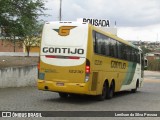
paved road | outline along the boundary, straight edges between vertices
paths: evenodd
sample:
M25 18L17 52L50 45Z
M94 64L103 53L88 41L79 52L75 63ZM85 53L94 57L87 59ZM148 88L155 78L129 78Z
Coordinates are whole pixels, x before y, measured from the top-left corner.
M149 71L145 72L145 77L144 86L136 93L125 92L117 93L114 98L110 100L100 101L96 101L96 99L89 97L80 96L78 97L70 97L66 99L61 99L57 93L51 92L40 91L36 88L34 87L18 88L14 88L0 89L0 111L53 111L160 111L160 72L147 72ZM139 118L142 119L144 118ZM158 118L153 118L156 119Z
M145 75L144 73L145 77L145 81L146 80L150 81L149 80L160 82L160 72L149 71L145 71Z

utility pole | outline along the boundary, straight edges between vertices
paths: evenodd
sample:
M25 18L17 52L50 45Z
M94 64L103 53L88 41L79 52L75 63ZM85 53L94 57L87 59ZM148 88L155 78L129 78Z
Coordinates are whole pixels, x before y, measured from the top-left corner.
M59 21L63 20L62 19L62 0L60 0L60 4L59 17Z
M159 41L159 36L157 32L157 42L159 42L158 39Z

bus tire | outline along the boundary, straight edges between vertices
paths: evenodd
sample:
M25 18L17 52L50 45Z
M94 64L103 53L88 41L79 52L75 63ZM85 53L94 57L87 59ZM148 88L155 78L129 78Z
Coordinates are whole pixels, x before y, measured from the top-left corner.
M135 89L131 89L131 93L136 93L137 91L138 86L139 88L139 81L137 80L136 84L136 88Z
M59 96L62 98L67 98L68 96L68 94L67 93L63 93L59 92Z
M100 102L101 101L105 100L107 91L107 86L106 82L104 82L102 90L102 94L97 96L97 98Z
M114 91L115 85L113 81L112 82L108 90L107 91L106 97L107 99L111 99L112 98L114 94Z

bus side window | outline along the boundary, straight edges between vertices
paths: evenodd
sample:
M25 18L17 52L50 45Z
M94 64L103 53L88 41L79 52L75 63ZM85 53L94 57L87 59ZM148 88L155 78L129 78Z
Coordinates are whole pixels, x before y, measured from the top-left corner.
M117 50L118 58L121 59L122 59L122 43L121 43L117 41Z
M135 50L135 56L134 54L135 60L135 62L139 63L138 62L138 50Z
M117 57L117 53L115 52L117 51L116 48L116 41L115 40L110 38L109 47L110 56L113 57Z
M130 61L134 62L134 50L131 46L130 49Z
M131 59L130 58L131 50L129 46L125 46L127 47L126 50L127 56L127 60L130 61Z
M95 35L94 39L95 37L94 42L94 51L95 53L107 56L109 56L109 42L110 38L106 36L99 33L96 33L95 31L94 35L95 33L94 37Z
M117 41L115 40L113 40L113 42L114 46L113 44L114 50L114 57L117 58L118 57L117 52Z
M112 45L111 38L109 38L109 56L113 56L112 53Z
M134 62L134 55L132 47L130 47L130 61Z
M93 43L94 47L93 45L94 49L94 51L96 54L98 50L97 37L96 32L94 30L92 34L93 34Z
M103 48L102 43L102 38L100 34L96 33L97 41L97 52L98 54L102 54L102 46Z
M105 36L103 35L101 35L102 42L101 47L101 53L102 55L106 55L106 49L105 40Z
M134 49L134 62L137 62L137 54L138 54L136 49Z
M105 37L105 49L106 47L105 51L106 49L105 54L107 56L109 56L109 37Z
M122 59L127 60L127 46L124 44L122 44Z

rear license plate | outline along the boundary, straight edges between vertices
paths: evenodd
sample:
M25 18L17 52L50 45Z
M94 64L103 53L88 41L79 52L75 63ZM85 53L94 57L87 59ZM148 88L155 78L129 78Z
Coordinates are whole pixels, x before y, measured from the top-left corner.
M57 86L64 86L64 83L58 83L60 82L56 83Z

